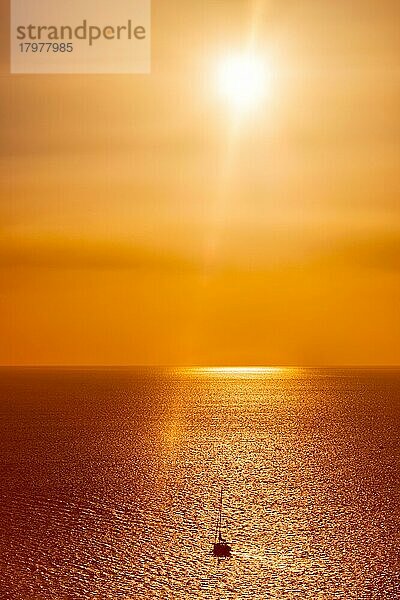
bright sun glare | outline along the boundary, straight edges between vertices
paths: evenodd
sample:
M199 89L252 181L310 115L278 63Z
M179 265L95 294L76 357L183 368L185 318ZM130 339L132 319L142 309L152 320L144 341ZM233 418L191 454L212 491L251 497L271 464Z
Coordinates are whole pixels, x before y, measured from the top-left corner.
M234 110L241 112L252 109L262 101L267 91L268 84L271 76L266 64L262 61L260 57L252 53L244 53L240 54L232 54L222 59L218 65L217 76L217 81L220 94Z

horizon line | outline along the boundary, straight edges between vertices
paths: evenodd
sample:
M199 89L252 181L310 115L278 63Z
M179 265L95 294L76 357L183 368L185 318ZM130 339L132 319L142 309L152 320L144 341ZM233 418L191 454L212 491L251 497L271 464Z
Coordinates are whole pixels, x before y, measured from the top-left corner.
M273 364L266 365L256 364L247 365L243 364L239 365L219 364L142 364L103 364L99 363L87 364L32 364L23 363L19 364L0 364L0 369L7 368L22 368L33 369L38 368L71 369L75 368L80 369L116 369L120 368L153 369L157 368L162 369L228 369L247 370L255 369L266 370L271 369L318 368L322 369L349 368L400 368L400 364L361 364L357 363L351 364Z

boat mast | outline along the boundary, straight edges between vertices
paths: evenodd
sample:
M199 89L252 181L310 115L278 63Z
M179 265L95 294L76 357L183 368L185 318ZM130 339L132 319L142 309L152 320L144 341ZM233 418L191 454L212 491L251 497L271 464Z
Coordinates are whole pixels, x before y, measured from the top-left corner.
M221 534L222 524L222 486L220 492L219 512L219 516L217 526L217 530L216 535L218 542L222 542L222 532Z

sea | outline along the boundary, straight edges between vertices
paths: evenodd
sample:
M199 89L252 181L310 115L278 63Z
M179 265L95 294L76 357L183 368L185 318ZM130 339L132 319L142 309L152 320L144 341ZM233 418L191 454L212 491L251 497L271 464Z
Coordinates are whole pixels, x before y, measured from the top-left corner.
M362 369L328 368L1 368L0 377L0 598L12 600L292 599L307 600L398 600L400 596L399 546L400 536L399 470L400 370L393 368ZM232 547L232 557L219 560L212 555L221 489L222 493L223 534Z

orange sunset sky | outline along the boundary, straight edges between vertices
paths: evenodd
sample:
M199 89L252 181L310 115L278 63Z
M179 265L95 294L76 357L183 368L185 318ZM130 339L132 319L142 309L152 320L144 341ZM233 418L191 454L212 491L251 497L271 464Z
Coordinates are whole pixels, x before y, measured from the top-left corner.
M152 75L9 75L8 2L1 1L0 326L0 363L5 365L140 364L209 365L261 365L400 364L400 109L400 3L396 0L282 0L258 2L235 0L153 0ZM246 115L238 115L217 87L216 70L219 59L249 46L268 68L268 90Z

